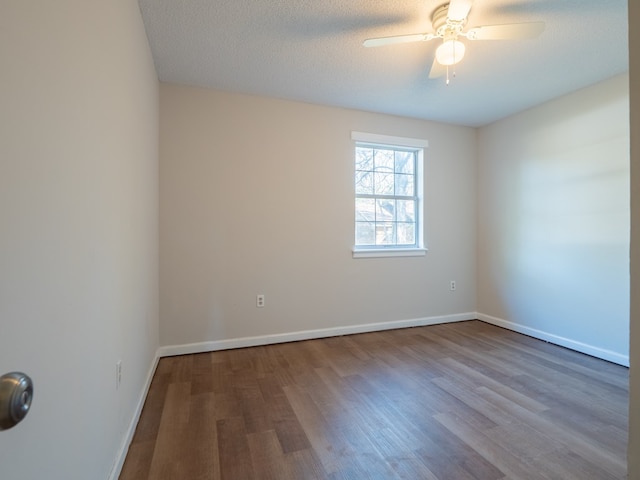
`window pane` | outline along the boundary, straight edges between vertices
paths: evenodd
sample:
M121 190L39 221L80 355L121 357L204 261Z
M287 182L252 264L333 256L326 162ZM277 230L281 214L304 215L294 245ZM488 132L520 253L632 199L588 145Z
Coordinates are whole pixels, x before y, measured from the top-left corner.
M375 223L356 222L356 245L375 245Z
M395 177L395 195L402 196L414 196L414 175L396 174Z
M415 222L415 201L411 200L396 200L396 220L399 222Z
M392 199L375 199L375 206L376 222L391 222L395 221L395 201Z
M413 245L416 243L415 236L415 225L412 223L397 223L397 243L400 245Z
M358 222L362 221L363 222L367 221L374 222L375 220L375 199L370 199L356 198L356 221Z
M393 173L383 173L375 172L375 186L374 193L377 195L393 195L394 191L394 177Z
M394 171L394 150L382 150L376 149L374 153L374 163L376 172L393 173Z
M395 172L398 173L410 174L414 174L415 156L415 152L409 152L395 151Z
M395 238L394 232L395 223L387 222L383 223L376 223L376 245L392 245L396 243Z
M355 176L355 186L357 194L373 194L373 174L370 172L366 172L356 171Z
M356 147L356 170L373 170L373 148Z
M375 246L386 247L395 245L404 247L415 246L419 234L417 212L418 201L416 195L421 179L416 177L418 154L412 150L408 151L401 147L397 150L392 146L383 146L357 145L355 163L355 244L361 246Z

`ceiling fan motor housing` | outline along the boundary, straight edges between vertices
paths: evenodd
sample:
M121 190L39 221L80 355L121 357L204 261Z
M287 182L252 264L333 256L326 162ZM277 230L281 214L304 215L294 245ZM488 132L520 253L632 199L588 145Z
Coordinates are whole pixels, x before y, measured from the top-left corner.
M431 19L433 28L436 33L436 36L444 39L445 41L451 39L456 39L461 32L466 23L466 17L459 21L448 18L449 4L447 3L437 8L433 13Z

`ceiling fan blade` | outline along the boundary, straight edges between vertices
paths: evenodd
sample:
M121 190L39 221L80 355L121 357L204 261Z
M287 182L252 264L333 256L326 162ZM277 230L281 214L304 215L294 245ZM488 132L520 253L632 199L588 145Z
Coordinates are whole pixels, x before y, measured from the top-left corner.
M523 23L496 25L481 26L470 29L466 34L468 40L499 40L535 38L541 34L545 27L545 22L531 22L527 23Z
M441 77L445 75L446 73L446 67L438 63L436 59L434 59L434 60L429 73L429 78L432 79Z
M449 19L456 21L461 21L465 19L469 13L472 6L473 0L451 0L449 4L448 13L447 15Z
M405 35L385 37L367 39L363 42L363 46L368 47L376 47L380 46L397 44L431 40L435 36L432 34L411 34L409 35Z

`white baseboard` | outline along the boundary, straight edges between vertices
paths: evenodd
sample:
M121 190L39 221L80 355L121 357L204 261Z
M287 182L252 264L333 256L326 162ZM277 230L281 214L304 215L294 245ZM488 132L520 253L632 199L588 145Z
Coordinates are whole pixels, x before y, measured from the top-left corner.
M432 325L477 319L510 330L521 333L624 366L629 366L629 356L586 344L499 318L476 312L468 312L459 314L428 317L413 319L309 330L288 333L264 335L178 345L163 346L158 348L132 418L108 480L118 480L131 442L133 437L160 357L198 353L313 339L379 331L403 328Z
M573 340L506 320L480 313L476 313L476 318L485 322L517 332L580 352L624 366L629 367L629 356Z
M414 319L329 328L299 331L295 332L238 338L178 345L173 345L160 347L159 352L160 357L198 353L239 348L321 338L402 328L431 325L477 319L475 311L467 313L429 317Z
M147 375L144 387L139 397L134 413L124 437L120 448L116 457L116 460L109 476L109 480L118 480L130 445L134 435L148 392L160 358L157 350Z
M378 323L293 332L289 333L247 337L240 338L161 347L157 350L140 396L133 416L123 440L110 474L108 480L118 480L139 420L158 362L161 357L205 352L271 344L327 337L419 326L431 325L476 319L476 312L467 313Z

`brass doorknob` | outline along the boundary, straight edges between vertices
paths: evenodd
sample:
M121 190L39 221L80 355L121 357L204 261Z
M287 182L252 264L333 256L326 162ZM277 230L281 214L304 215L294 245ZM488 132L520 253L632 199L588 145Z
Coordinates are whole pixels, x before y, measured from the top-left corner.
M23 420L30 408L33 396L33 384L31 378L26 374L19 372L11 372L0 377L0 430L5 430L13 427Z

